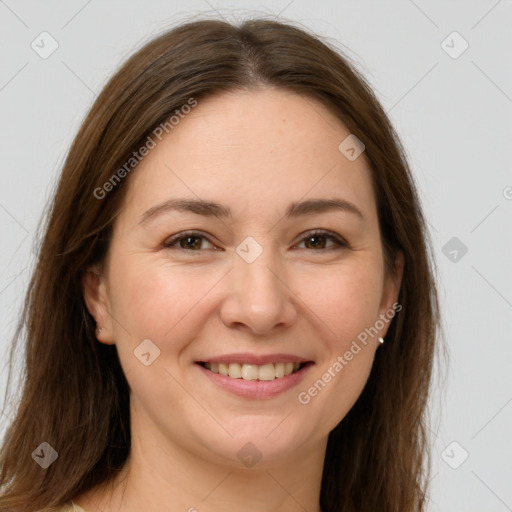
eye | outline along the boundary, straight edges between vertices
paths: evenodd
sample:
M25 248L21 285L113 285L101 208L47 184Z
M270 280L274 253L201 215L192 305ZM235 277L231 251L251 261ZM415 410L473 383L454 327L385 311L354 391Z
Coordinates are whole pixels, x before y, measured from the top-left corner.
M317 250L333 250L339 248L348 247L348 244L338 235L325 230L314 230L304 234L299 244L294 247L299 247L302 243L306 246L302 248ZM176 234L169 238L162 244L164 248L175 248L195 252L206 249L215 249L215 247L205 236L198 232L191 231ZM212 247L204 247L204 241ZM327 245L330 241L331 245Z
M173 236L168 239L163 243L163 247L168 248L173 248L178 244L178 249L182 249L192 251L198 251L205 248L202 240L211 245L211 249L215 247L207 239L205 236L197 232L184 232Z
M303 243L306 244L305 248L309 249L320 250L324 249L326 250L330 250L344 247L348 247L348 245L340 236L325 230L314 230L305 234L302 239L299 245ZM327 241L331 241L333 245L327 246Z

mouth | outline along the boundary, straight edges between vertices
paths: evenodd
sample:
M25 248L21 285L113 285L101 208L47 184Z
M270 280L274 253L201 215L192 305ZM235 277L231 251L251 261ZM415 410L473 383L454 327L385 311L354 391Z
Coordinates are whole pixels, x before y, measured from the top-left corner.
M234 379L240 379L250 381L271 381L284 378L299 372L304 368L313 362L301 362L295 361L268 363L259 365L255 364L245 363L199 361L198 364L210 372Z
M281 353L268 354L240 353L209 357L195 362L195 365L209 382L222 391L248 400L270 399L286 392L298 386L306 377L311 367L315 365L314 361L308 360L297 355Z

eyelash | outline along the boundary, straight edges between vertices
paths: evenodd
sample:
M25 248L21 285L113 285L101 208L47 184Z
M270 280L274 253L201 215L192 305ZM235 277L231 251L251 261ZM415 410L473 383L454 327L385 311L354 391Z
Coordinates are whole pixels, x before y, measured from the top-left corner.
M312 230L303 234L299 244L314 236L322 236L333 241L338 247L331 247L317 250L313 249L309 249L318 252L322 252L340 249L349 247L348 243L338 235L332 232L325 230ZM195 231L186 231L173 236L168 239L162 244L165 249L173 249L176 244L181 240L191 237L192 238L202 238L206 240L211 244L214 245L208 238L199 232ZM199 249L197 250L178 247L178 249L188 252L201 252L206 249Z

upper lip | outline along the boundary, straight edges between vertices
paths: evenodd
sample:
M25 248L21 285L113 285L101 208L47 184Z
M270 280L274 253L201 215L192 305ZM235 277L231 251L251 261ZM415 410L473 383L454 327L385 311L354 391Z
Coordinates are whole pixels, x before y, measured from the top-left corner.
M196 362L223 363L229 364L232 363L247 364L262 365L270 363L283 363L292 362L305 363L310 361L308 359L295 355L282 353L259 355L247 353L232 353L203 359Z

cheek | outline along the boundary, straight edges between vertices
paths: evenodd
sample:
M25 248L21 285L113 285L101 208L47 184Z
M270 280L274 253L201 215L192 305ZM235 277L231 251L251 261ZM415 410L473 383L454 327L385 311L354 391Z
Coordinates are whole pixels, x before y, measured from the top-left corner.
M378 311L382 289L381 275L377 265L356 265L330 273L329 279L315 279L317 292L313 293L312 281L308 287L309 293L308 307L317 312L321 322L318 338L324 348L324 357L298 392L297 400L318 422L318 428L323 432L327 432L336 426L352 407L363 390L371 370L377 345L376 338L372 338L367 334L379 317Z
M139 258L133 257L130 262L128 258L111 275L110 281L114 299L112 303L112 316L119 322L114 322L116 344L121 364L136 401L144 403L147 410L158 411L162 400L177 401L184 400L188 403L189 394L180 384L181 360L186 358L186 350L192 340L198 338L208 315L208 294L225 272L212 270L205 272L197 268L171 267L168 262L149 262L143 257ZM148 367L144 365L143 355L149 351L151 361ZM152 420L160 421L157 413ZM142 342L148 339L155 345Z
M214 294L216 285L220 283L227 271L225 267L208 268L191 265L173 265L167 260L154 260L142 254L118 260L123 263L111 271L110 278L112 300L111 306L114 323L114 334L120 360L125 372L140 371L140 361L134 356L149 344L141 345L142 341L149 339L158 348L154 350L158 355L151 367L162 367L174 373L182 371L181 365L188 355L187 348L191 345L191 341L199 338L215 308ZM153 380L155 371L151 373Z
M147 338L151 339L163 350L168 350L171 338L173 350L179 351L181 334L186 332L189 339L202 324L198 320L206 303L208 294L225 272L220 269L207 271L198 267L188 266L174 267L165 261L149 261L142 257L125 258L123 262L112 271L110 278L112 299L111 304L112 315L123 328L115 326L116 333L121 343L128 335L132 344L137 344Z
M357 336L360 332L374 324L378 316L379 307L382 291L382 276L376 264L364 264L349 265L323 270L301 278L302 283L298 286L301 291L299 295L308 310L316 316L319 322L319 327L325 335L332 350L344 351Z

